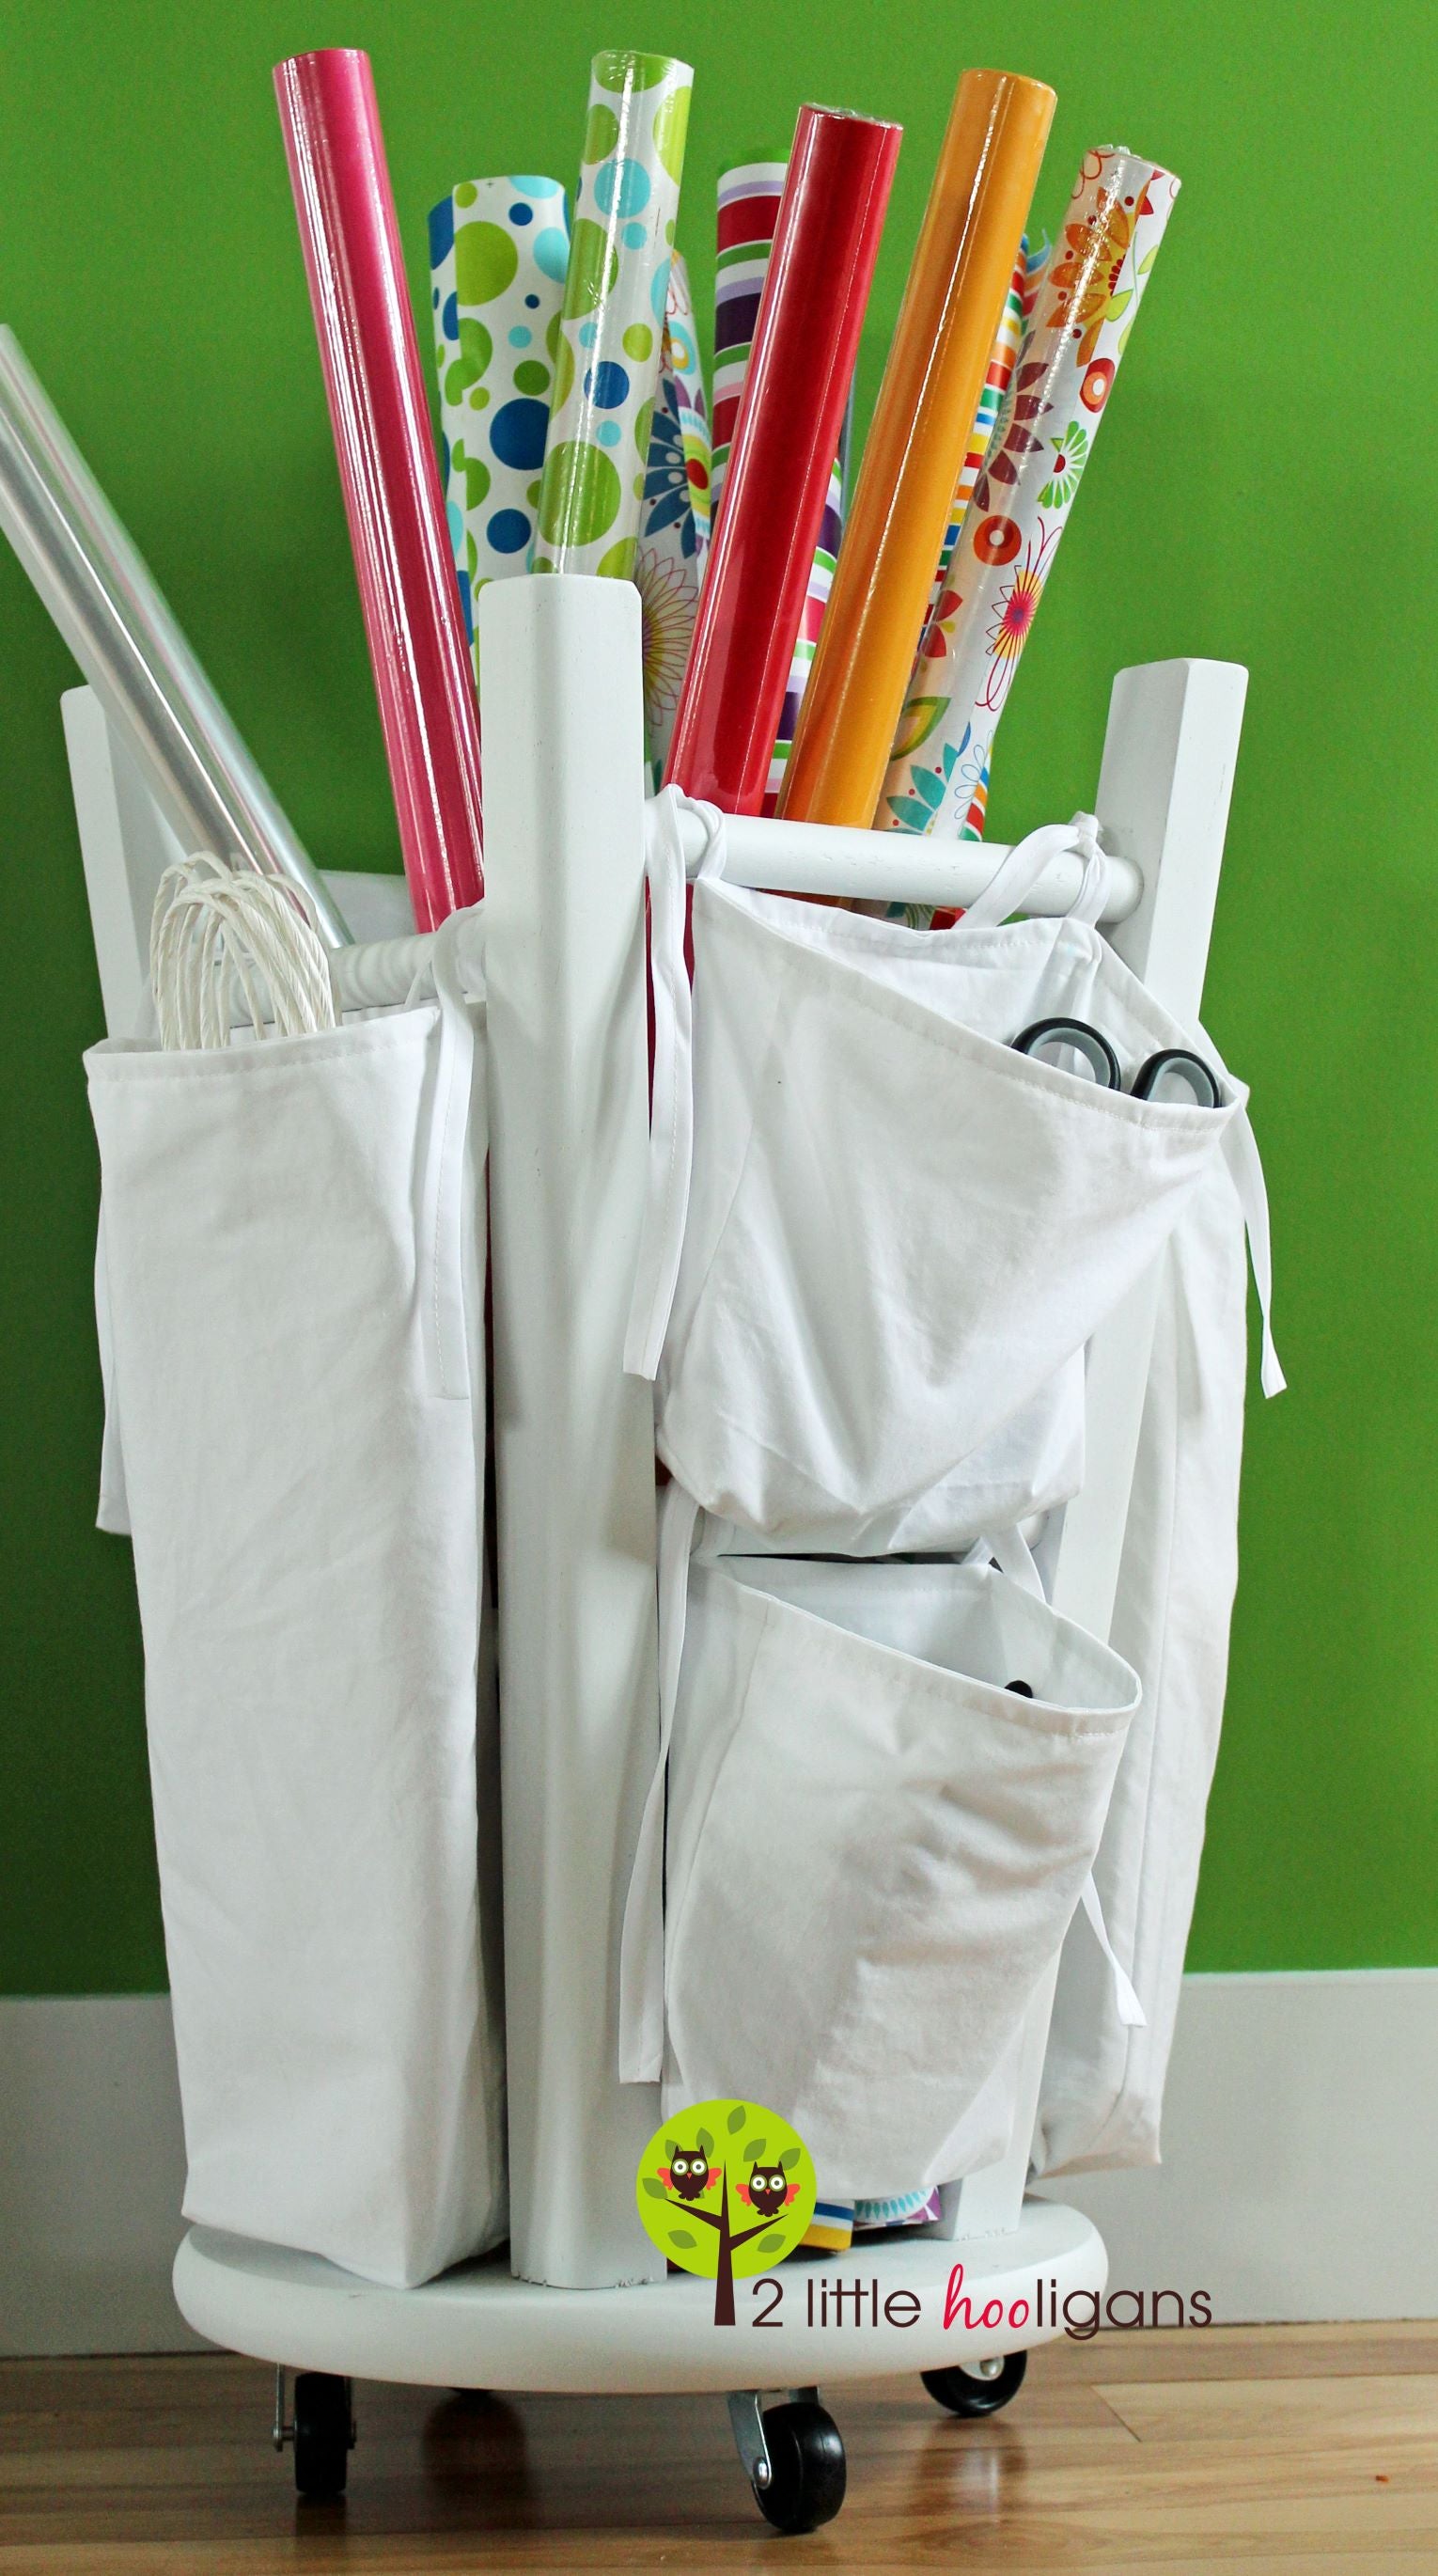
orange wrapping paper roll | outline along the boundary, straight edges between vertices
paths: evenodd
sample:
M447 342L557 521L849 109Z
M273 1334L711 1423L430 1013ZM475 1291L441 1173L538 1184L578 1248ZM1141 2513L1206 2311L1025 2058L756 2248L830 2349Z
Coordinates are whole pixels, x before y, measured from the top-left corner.
M861 828L873 822L955 488L1031 200L1056 99L1048 86L1016 75L976 69L959 82L865 450L826 615L781 792L780 814Z

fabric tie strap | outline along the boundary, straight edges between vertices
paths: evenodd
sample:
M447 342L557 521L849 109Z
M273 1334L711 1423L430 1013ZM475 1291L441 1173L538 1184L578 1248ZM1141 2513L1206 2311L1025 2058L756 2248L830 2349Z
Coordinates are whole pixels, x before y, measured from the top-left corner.
M1243 1216L1262 1323L1261 1383L1265 1398L1286 1390L1286 1379L1278 1358L1271 1323L1272 1289L1272 1262L1270 1225L1265 1179L1256 1139L1245 1103L1230 1121L1224 1139L1224 1153Z
M692 999L685 953L687 873L680 818L686 811L701 817L707 837L697 876L722 876L725 856L724 817L714 805L688 798L672 786L655 799L646 868L650 913L650 962L654 1023L650 1151L641 1242L623 1356L625 1373L652 1381L656 1375L676 1288L688 1211L693 1149Z
M620 1955L619 2028L619 2075L623 2083L654 2082L661 2076L664 2039L664 1952L663 1871L667 1765L674 1719L686 1622L689 1563L698 1512L697 1503L675 1482L661 1495L658 1530L659 1690L660 1733L657 1757L643 1809L623 1918Z
M961 928L998 927L1024 906L1053 859L1076 853L1083 860L1083 873L1075 899L1066 917L1096 924L1102 916L1108 893L1108 864L1099 842L1099 825L1094 817L1080 812L1069 824L1040 827L1009 848L982 892L964 909Z
M482 907L450 916L434 934L429 959L410 989L407 1006L417 1003L426 980L431 979L440 1008L439 1047L420 1170L416 1285L428 1391L442 1399L468 1400L472 1391L464 1290L463 1229L467 1151L472 1138L475 1169L482 1171L487 1150L487 1070L483 1048L476 1050L474 1016L465 986L477 987L482 1014Z
M1143 2028L1147 2026L1145 2014L1137 1993L1110 1940L1094 1875L1090 1871L1080 1892L1080 1904L1110 1970L1113 1988L1115 2008L1119 2022L1124 2028Z

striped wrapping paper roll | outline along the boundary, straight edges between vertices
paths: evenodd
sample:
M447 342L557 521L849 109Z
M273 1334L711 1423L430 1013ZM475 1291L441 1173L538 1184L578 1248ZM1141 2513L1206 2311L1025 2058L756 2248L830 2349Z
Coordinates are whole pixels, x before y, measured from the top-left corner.
M460 183L430 211L431 284L448 522L466 627L474 649L474 599L486 580L524 572L534 536L534 506L547 429L558 320L569 250L568 222L560 182L545 176L498 176Z
M849 2250L853 2239L855 2206L852 2202L817 2199L814 2214L802 2241L804 2249L828 2252L844 2252Z
M974 839L982 837L993 738L1098 431L1179 187L1173 175L1121 149L1105 147L1085 155L1058 251L1045 274L1035 311L951 566L940 613L925 635L922 662L906 702L875 823L878 828Z
M768 816L775 812L785 767L813 660L832 582L843 526L844 500L844 454L835 460L785 693L779 731L771 761L768 782L761 810Z
M716 522L784 185L786 161L750 162L724 171L719 181L712 393L711 515Z
M709 532L709 431L688 277L682 257L676 252L671 268L661 371L651 431L634 578L642 603L642 659L646 746L650 761L661 773L672 731L692 635Z

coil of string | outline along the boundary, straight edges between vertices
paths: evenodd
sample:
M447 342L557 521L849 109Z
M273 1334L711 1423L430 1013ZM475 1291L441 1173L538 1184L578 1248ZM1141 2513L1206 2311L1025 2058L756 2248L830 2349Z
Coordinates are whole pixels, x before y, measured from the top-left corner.
M199 853L167 868L157 890L151 930L151 978L161 1044L166 1049L225 1048L238 1015L247 1016L257 1040L318 1032L338 1025L328 960L311 899L301 886L247 869L234 869L210 853Z

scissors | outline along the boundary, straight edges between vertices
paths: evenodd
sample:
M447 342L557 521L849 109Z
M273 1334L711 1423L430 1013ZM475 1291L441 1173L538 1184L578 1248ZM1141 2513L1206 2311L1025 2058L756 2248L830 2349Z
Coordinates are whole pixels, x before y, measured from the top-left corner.
M1099 1087L1123 1090L1119 1061L1110 1043L1097 1028L1079 1019L1052 1016L1031 1024L1012 1042L1015 1051L1035 1059L1069 1048L1086 1060ZM1168 1049L1156 1052L1143 1063L1129 1088L1132 1097L1142 1100L1173 1098L1175 1086L1186 1091L1195 1105L1211 1109L1221 1106L1221 1092L1216 1076L1204 1059L1185 1049Z

